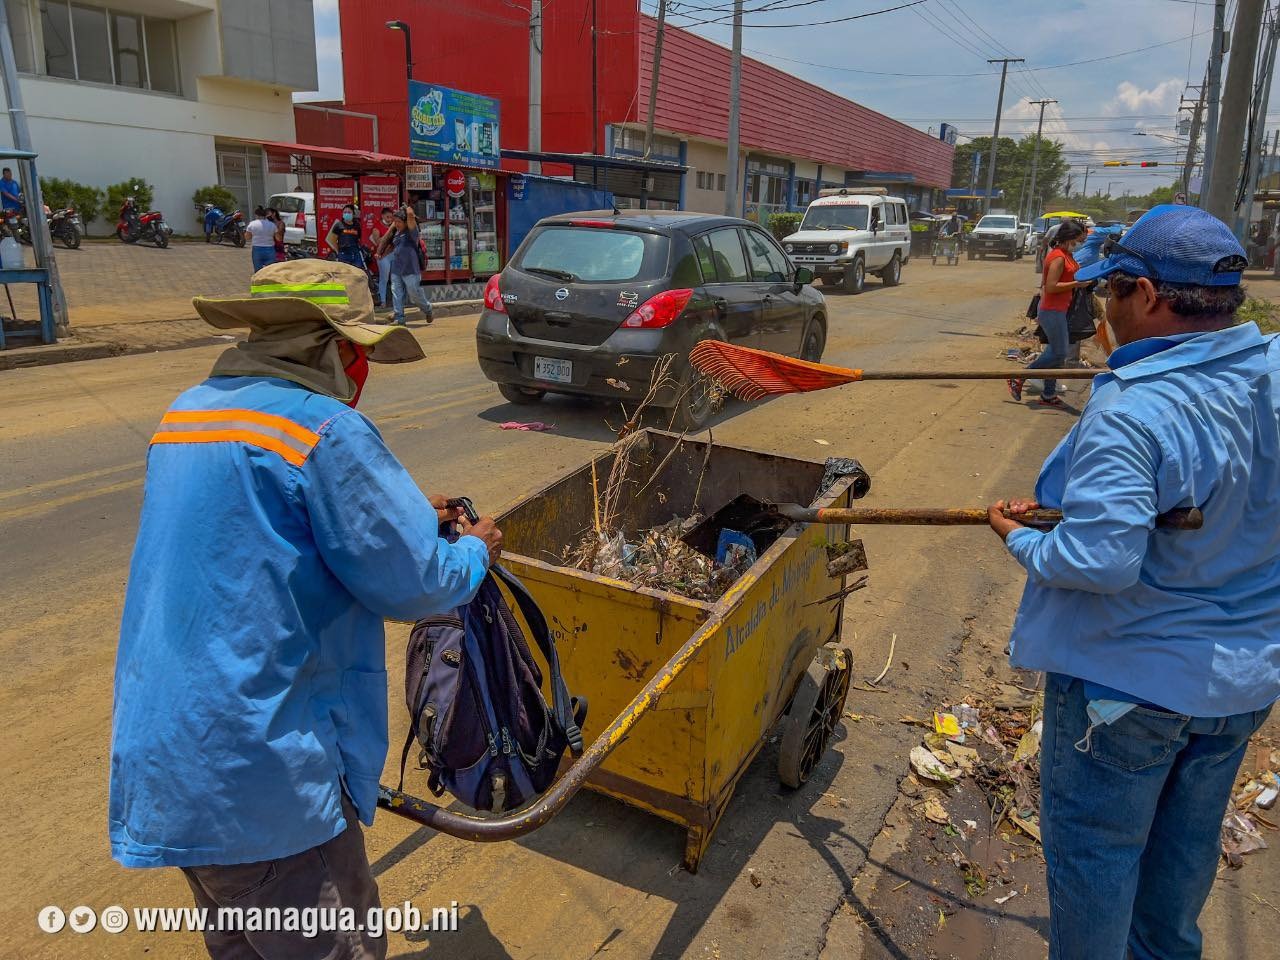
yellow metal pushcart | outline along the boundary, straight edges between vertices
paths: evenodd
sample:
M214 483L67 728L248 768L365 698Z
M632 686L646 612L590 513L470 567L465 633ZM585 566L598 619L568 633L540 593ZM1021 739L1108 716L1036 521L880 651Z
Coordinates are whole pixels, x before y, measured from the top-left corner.
M545 824L583 785L674 822L687 829L684 866L695 871L737 783L779 719L785 717L780 744L779 776L788 786L799 786L820 758L842 713L852 664L849 652L838 647L843 602L840 579L828 577L826 546L848 540L847 525L782 524L752 567L714 604L560 566L556 553L591 529L595 496L590 463L520 501L498 520L505 536L503 564L520 577L543 611L555 637L568 688L591 702L584 737L591 744L545 795L520 812L498 818L465 817L399 791L383 788L380 804L392 812L474 841L512 839ZM697 513L712 514L743 494L764 502L841 507L867 491L870 480L859 467L825 479L825 465L648 430L627 452L636 467L620 526L635 532ZM618 448L595 462L596 477L607 477Z

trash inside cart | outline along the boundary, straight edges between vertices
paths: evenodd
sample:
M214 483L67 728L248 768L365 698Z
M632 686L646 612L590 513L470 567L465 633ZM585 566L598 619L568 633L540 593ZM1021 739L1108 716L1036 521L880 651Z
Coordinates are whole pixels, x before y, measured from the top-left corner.
M842 714L852 667L851 652L839 646L844 577L828 575L828 547L848 541L847 524L797 523L743 505L789 503L842 508L867 492L871 481L855 461L808 462L647 429L521 501L498 520L505 536L503 565L518 576L537 601L552 629L568 688L591 703L583 738L591 746L567 765L554 787L523 810L497 818L461 814L384 786L378 803L390 811L457 837L480 841L514 839L548 822L582 786L677 823L688 831L683 865L695 872L736 785L781 718L779 777L787 786L799 787L818 763ZM726 538L749 547L756 558L716 601L700 600L563 565L568 548L601 529L601 501L610 491L617 529L634 533L662 528L676 518L707 517L687 531L684 541L712 556Z

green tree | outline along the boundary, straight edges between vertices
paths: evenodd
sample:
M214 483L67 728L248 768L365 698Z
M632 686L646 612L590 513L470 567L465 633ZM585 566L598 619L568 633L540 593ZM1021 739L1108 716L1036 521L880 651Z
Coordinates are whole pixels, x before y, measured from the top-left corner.
M1012 211L1023 210L1024 192L1030 190L1030 174L1036 142L1036 136L1025 136L1020 141L1002 136L997 143L995 188L1004 191L1004 199L999 205ZM978 190L985 190L991 142L991 137L980 137L956 147L953 165L953 187L968 187L972 181ZM1036 193L1040 198L1051 197L1061 190L1069 168L1062 154L1062 144L1057 141L1041 137L1038 159ZM1037 215L1045 208L1043 200L1026 205L1035 208L1031 215ZM975 154L980 158L977 178L973 177Z

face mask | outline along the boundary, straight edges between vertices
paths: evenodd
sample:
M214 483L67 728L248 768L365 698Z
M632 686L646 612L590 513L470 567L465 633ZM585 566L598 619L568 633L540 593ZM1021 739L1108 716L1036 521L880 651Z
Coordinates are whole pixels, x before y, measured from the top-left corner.
M346 403L349 407L356 408L369 373L369 364L367 351L365 347L357 344L353 344L356 355L352 361L344 367L344 372L355 384L355 392L352 398Z
M354 215L349 211L343 213L343 220L347 223L351 223L354 219Z

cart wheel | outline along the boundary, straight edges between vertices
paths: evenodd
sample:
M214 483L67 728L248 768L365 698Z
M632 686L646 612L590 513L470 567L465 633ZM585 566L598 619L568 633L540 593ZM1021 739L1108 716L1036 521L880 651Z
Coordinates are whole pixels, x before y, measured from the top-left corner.
M853 657L848 649L823 647L801 678L785 720L778 761L778 776L783 785L797 789L807 780L825 751L836 726L840 722L849 689Z

